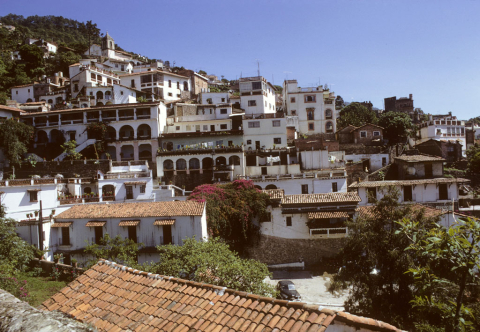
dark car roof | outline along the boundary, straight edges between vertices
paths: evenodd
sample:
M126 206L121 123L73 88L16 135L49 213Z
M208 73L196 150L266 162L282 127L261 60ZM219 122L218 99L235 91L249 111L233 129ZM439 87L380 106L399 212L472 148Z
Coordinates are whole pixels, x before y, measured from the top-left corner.
M294 284L292 281L288 280L282 280L278 282L278 284L283 285Z

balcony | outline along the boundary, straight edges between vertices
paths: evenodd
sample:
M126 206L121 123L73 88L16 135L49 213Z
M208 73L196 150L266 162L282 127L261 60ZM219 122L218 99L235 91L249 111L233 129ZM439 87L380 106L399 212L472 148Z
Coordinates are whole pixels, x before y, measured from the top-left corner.
M346 227L341 227L339 228L316 228L310 229L310 234L311 238L343 238L348 236L348 228Z
M222 147L211 149L213 148L189 148L178 150L169 151L161 149L157 152L157 156L164 156L185 155L196 154L207 155L223 153L237 153L242 152L242 147L238 146L234 147Z
M213 171L218 172L223 172L228 171L226 172L234 171L234 165L216 165L213 167Z
M219 131L197 132L185 132L167 133L163 133L159 136L164 138L191 137L210 136L214 136L235 135L243 135L243 130L231 130L227 131Z

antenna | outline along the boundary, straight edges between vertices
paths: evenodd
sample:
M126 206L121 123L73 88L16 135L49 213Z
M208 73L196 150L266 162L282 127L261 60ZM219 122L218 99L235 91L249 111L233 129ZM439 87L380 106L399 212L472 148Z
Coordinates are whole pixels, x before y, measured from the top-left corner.
M257 72L258 75L256 76L260 76L260 70L259 59L256 59L257 63L257 69L258 67Z

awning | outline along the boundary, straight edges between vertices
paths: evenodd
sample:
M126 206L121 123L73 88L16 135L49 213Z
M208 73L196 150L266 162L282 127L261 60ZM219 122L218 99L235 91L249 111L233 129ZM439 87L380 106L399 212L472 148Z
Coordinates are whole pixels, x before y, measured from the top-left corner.
M146 181L130 181L123 183L126 185L134 185L141 184L145 184L148 182Z
M169 219L167 220L155 220L154 225L155 226L173 225L174 225L175 221L174 219Z
M103 227L106 223L106 221L89 221L88 223L87 221L86 227Z
M41 189L27 189L27 192L37 192L41 191Z
M340 212L336 211L330 212L331 211L327 211L325 212L312 212L308 213L308 218L309 220L316 219L321 219L340 218L349 218L349 216L347 212Z
M125 227L130 226L138 226L140 222L140 220L127 220L125 221L121 221L119 224L119 226Z
M68 227L72 225L74 223L72 222L56 222L51 225L52 228L57 228Z

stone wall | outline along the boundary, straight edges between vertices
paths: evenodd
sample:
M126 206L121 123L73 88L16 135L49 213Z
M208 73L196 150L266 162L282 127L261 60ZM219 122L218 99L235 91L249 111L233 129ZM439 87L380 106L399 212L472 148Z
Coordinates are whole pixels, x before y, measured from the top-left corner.
M99 160L97 164L95 160L77 160L73 161L47 161L37 162L35 166L34 166L27 162L15 167L15 176L17 179L24 178L30 178L31 175L39 175L42 177L46 175L53 177L57 174L61 174L66 178L75 177L75 174L79 174L82 177L96 177L97 170L100 170L105 173L109 171L109 160ZM12 168L10 167L4 169L4 178L8 178L12 173Z
M303 260L307 267L321 263L322 259L334 256L339 253L345 243L345 238L333 239L288 239L264 235L261 235L260 240L256 245L246 250L251 258L256 259L268 265L275 264L280 264L296 262Z

